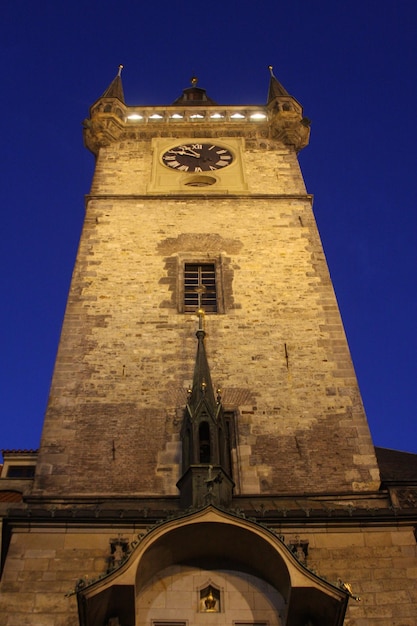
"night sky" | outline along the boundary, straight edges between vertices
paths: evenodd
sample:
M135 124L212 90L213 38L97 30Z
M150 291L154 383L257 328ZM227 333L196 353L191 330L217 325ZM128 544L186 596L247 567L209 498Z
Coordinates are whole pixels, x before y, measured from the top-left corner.
M14 0L2 4L0 48L2 63L1 133L2 143L1 233L1 426L0 449L30 449L38 446L68 289L84 214L84 195L89 192L95 158L83 147L81 129L90 105L104 92L122 62L125 97L128 105L169 104L178 97L195 72L209 96L221 104L262 104L266 102L270 63L282 85L304 106L304 115L312 120L311 144L299 156L308 190L315 195L314 208L344 322L375 445L417 453L416 421L417 371L417 244L416 150L417 146L417 3L413 0L353 0L344 3L333 0L227 0L206 2L170 1L53 1Z

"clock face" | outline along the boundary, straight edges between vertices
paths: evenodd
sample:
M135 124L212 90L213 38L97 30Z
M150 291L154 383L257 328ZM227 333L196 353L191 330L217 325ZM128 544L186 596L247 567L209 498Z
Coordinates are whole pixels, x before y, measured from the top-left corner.
M219 170L231 164L233 160L232 153L226 148L210 143L191 143L177 146L176 146L165 152L162 156L163 164L174 170L185 172L194 173Z

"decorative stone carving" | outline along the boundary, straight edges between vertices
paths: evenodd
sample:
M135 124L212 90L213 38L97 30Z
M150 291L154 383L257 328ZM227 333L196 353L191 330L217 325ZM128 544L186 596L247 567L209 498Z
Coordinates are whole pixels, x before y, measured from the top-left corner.
M129 543L128 539L124 539L120 537L111 539L110 540L110 555L108 558L108 573L122 564L128 555L128 551Z
M417 508L417 489L407 488L409 489L399 489L397 492L398 500L401 508Z

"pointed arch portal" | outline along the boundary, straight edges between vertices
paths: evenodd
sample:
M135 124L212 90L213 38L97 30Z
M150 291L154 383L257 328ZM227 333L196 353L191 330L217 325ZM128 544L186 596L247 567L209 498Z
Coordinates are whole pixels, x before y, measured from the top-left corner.
M213 589L218 589L219 613L213 625L267 623L271 626L342 626L348 598L345 592L321 579L303 566L273 532L256 523L210 506L199 511L157 526L142 538L131 554L127 562L107 577L94 583L78 592L80 626L99 626L116 624L122 626L150 626L158 624L202 623L199 618L200 590L211 585ZM227 595L232 587L236 593Z

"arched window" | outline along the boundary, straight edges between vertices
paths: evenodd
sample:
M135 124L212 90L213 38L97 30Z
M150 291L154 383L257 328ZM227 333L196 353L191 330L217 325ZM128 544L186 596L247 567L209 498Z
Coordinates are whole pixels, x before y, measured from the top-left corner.
M211 457L210 432L209 424L206 422L202 422L199 427L199 463L210 463Z

